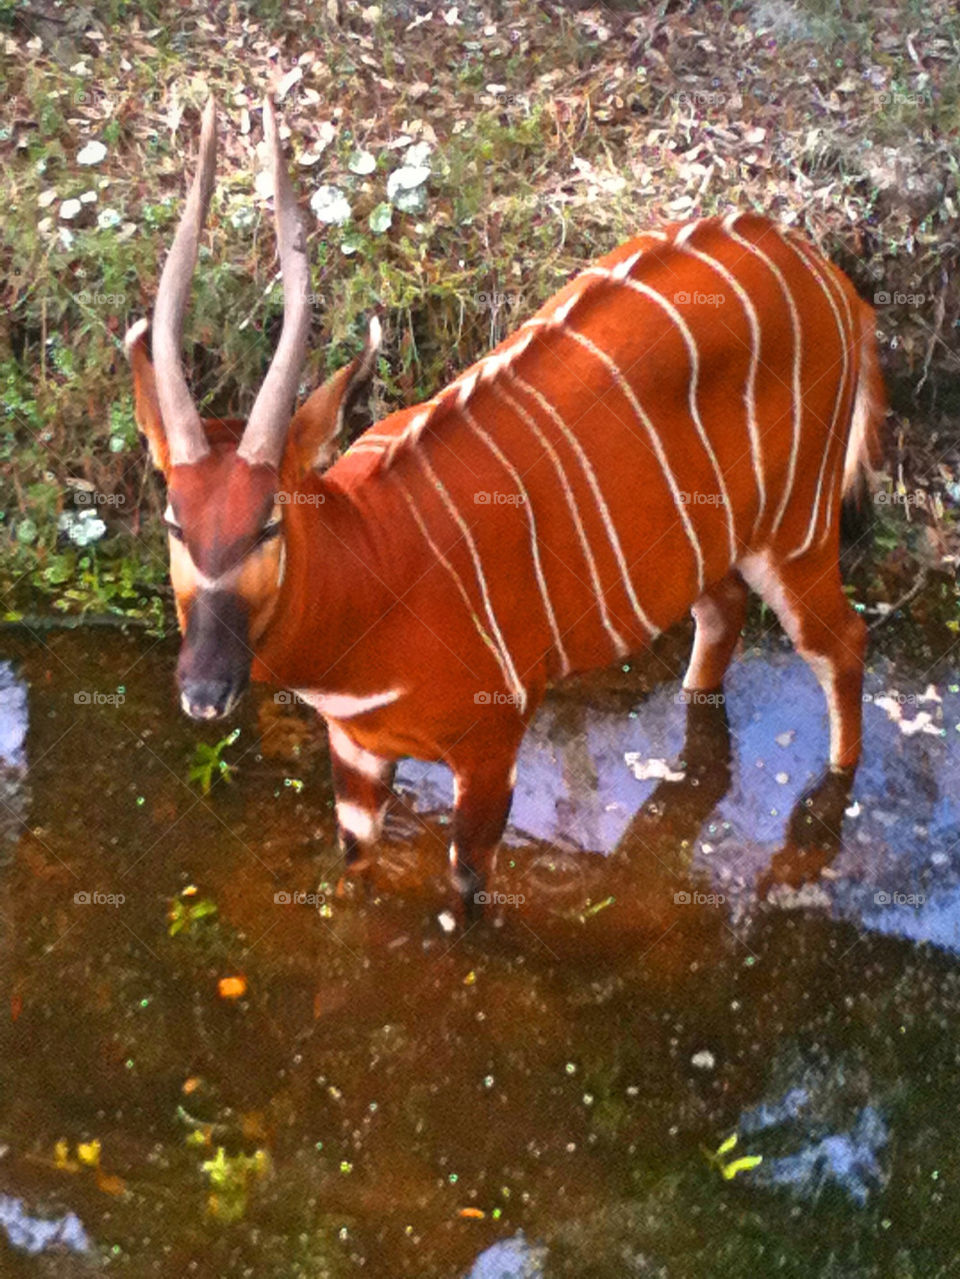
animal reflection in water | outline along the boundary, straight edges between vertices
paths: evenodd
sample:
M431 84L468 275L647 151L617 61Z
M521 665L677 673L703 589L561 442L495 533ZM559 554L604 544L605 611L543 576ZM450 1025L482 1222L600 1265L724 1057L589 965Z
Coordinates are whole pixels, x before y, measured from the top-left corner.
M700 701L687 704L683 746L649 795L622 829L623 803L605 805L621 811L621 830L606 845L588 821L594 842L564 838L578 823L572 801L555 794L560 773L568 794L579 797L591 789L603 809L606 790L583 729L592 710L580 702L561 709L550 728L563 721L568 731L565 742L552 749L543 747L548 771L520 803L511 842L501 847L489 890L490 906L517 907L522 917L556 916L580 919L611 900L640 922L672 914L674 905L709 897L716 885L705 884L693 864L698 839L711 815L730 790L734 777L734 749L724 701ZM426 765L410 765L401 780L401 792L387 816L384 843L364 870L367 881L409 891L435 868L439 872L445 848L446 802L432 783L439 772ZM753 883L745 886L761 897L779 883L794 888L815 880L839 852L844 812L850 801L852 776L827 770L798 797L784 824L781 845L758 875L751 858ZM533 834L523 831L524 819L540 806L540 821L533 812ZM621 768L631 788L637 785L621 762Z

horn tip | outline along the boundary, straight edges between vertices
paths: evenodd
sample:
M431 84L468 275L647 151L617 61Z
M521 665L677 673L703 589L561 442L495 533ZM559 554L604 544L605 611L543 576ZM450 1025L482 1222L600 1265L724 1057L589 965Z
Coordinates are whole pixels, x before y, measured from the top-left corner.
M139 320L128 329L123 340L123 346L125 354L128 360L131 358L134 347L144 338L149 327L149 320L145 317Z

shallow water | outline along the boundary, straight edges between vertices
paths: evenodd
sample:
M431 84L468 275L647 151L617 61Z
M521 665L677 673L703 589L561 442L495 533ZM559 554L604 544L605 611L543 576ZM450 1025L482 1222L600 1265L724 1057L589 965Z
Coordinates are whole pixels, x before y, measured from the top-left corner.
M817 779L827 748L824 699L804 665L782 649L749 650L732 668L725 705L683 705L676 682L650 686L656 659L618 683L559 694L545 706L524 746L512 828L490 888L501 901L465 934L443 931L447 780L438 769L404 765L399 803L368 894L339 886L325 748L302 708L279 705L263 690L247 700L238 741L224 752L238 772L205 798L186 779L199 733L174 708L171 645L75 633L7 647L0 673L0 968L9 1003L0 1055L0 1274L68 1276L106 1267L129 1276L381 1277L710 1275L921 1276L959 1274L956 1032L960 999L960 699L955 672L877 661L867 680L865 758L850 795ZM726 1178L722 1168L744 1154L764 1161ZM246 993L226 999L217 983L240 975Z

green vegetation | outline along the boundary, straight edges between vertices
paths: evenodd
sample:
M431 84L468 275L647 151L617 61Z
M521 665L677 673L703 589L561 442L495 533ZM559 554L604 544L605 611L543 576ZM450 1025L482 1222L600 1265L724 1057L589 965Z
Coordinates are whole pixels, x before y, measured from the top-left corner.
M198 400L207 412L242 414L249 408L278 333L281 308L269 214L254 185L261 94L278 84L291 159L309 216L317 309L306 388L357 352L369 310L383 308L387 336L376 409L414 403L500 339L588 258L659 218L683 219L732 206L760 208L805 227L877 303L887 375L898 416L884 490L902 497L878 508L879 548L857 579L868 606L898 598L920 568L931 571L932 614L957 624L951 564L957 549L958 457L956 226L960 203L956 141L960 124L960 18L950 0L910 1L882 14L862 0L838 8L827 0L637 4L582 9L557 3L462 4L450 20L410 0L306 2L294 14L281 4L102 1L85 7L0 3L0 140L8 181L0 266L0 616L53 607L65 613L117 613L159 627L168 608L159 490L136 435L122 337L129 323L148 314L194 152L198 109L211 89L222 106L220 176L195 281L185 352ZM901 499L915 490L928 495L922 509Z
M236 768L223 759L223 751L235 742L241 733L237 727L213 745L201 741L197 744L188 775L188 780L199 784L203 794L208 795L215 780L222 778L224 782L231 782Z

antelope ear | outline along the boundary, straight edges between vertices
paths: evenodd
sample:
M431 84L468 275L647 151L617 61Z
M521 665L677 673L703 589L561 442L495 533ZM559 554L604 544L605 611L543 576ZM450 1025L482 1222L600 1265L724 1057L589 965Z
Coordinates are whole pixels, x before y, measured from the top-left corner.
M141 319L129 329L124 338L124 348L133 373L135 404L135 417L139 429L146 439L153 464L166 478L170 468L169 451L160 411L153 366L148 350L146 337L149 326L147 319Z
M313 392L296 411L289 429L282 471L293 479L298 479L312 469L322 470L334 460L336 453L336 441L352 412L369 392L381 340L381 325L375 315L370 321L365 347L360 355Z

